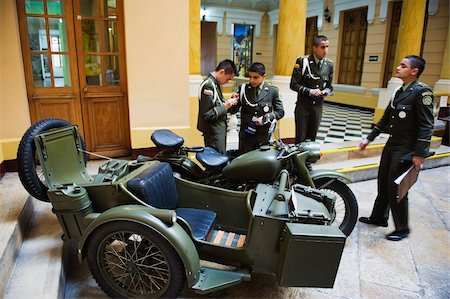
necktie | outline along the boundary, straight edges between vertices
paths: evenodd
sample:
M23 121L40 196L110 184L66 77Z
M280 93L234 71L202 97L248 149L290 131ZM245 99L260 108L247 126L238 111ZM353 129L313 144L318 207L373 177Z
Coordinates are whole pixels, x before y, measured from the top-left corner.
M318 65L319 71L321 68L322 64L322 60L319 60Z
M403 88L401 87L396 91L393 102L396 102L398 99L399 95L403 92Z

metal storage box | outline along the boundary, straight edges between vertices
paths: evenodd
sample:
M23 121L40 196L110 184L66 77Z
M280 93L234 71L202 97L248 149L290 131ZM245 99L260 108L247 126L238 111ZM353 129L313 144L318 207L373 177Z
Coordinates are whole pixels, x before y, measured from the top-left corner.
M346 238L344 234L335 226L327 226L311 224L291 223L286 223L285 232L280 247L280 255L277 270L278 281L281 286L298 287L317 287L332 288L334 284Z

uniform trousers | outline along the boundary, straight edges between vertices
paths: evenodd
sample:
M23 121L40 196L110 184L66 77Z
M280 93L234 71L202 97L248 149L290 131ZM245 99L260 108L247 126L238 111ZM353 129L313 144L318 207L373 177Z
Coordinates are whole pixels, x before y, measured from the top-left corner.
M269 143L268 142L270 138L268 133L266 133L251 135L247 133L244 131L240 131L239 134L239 154L243 154L252 150L257 149L263 144Z
M402 157L412 152L413 150L404 146L398 145L390 145L389 139L385 146L381 157L378 175L378 192L370 218L382 222L387 220L389 216L389 207L391 210L396 229L397 230L403 230L408 229L408 193L399 203L397 199L397 186L394 181L399 176L411 166L411 161L406 161L402 162Z
M219 153L226 154L226 134L214 134L216 135L203 134L204 139L205 147L211 147L218 151Z
M315 142L316 137L320 124L322 116L322 112L323 104L321 103L314 104L306 103L297 103L294 113L295 113L295 143L297 144L302 142L308 139ZM300 98L298 102L302 101Z

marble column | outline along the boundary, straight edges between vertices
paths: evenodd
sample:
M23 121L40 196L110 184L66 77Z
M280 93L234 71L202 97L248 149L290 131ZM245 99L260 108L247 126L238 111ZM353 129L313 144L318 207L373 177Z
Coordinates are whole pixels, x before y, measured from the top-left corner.
M404 57L408 55L420 55L425 16L427 0L403 0L397 44L395 57L394 68L392 72L393 77L389 80L388 85L386 90L380 91L377 108L375 109L374 124L380 119L386 107L390 100L392 93L396 87L402 85L402 81L394 76L397 66Z
M289 88L290 79L295 62L298 57L304 54L305 43L306 25L307 0L279 0L279 20L277 32L277 37L275 65L275 75L271 83L279 88L280 95L284 105L285 113L285 117L280 121L281 138L291 138L295 137L294 111L297 94Z

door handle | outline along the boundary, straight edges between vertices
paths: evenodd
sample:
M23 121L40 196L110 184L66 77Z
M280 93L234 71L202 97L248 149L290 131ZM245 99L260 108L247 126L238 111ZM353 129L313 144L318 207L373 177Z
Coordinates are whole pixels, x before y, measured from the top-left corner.
M87 87L84 87L83 90L84 93L87 93L88 89Z

